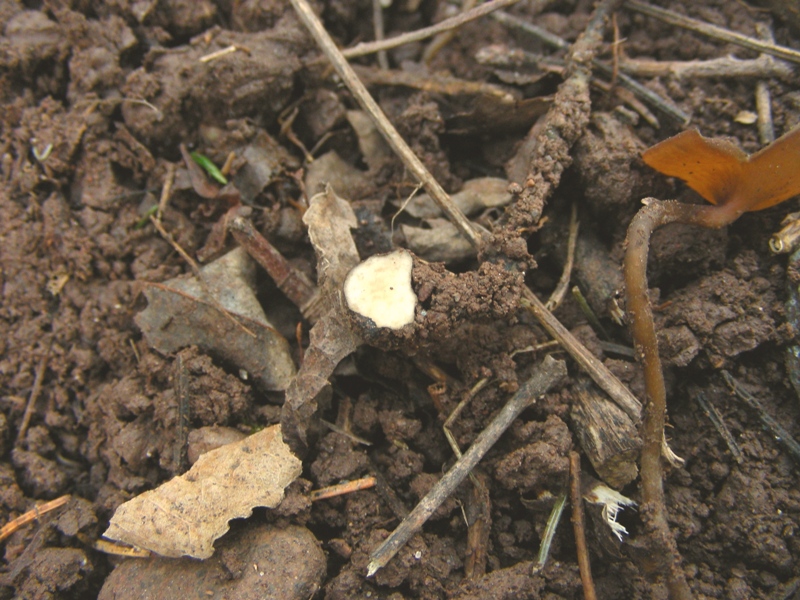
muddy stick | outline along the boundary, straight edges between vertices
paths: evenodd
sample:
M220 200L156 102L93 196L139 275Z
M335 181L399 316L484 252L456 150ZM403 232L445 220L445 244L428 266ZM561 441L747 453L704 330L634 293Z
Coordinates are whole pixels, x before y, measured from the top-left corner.
M473 247L480 250L483 245L481 234L472 225L467 218L411 149L394 127L363 84L327 32L307 0L291 0L292 6L336 71L364 111L368 113L389 145L401 159L405 165L424 186L430 196Z
M591 113L590 84L593 60L602 43L603 32L607 18L621 4L621 0L602 0L597 6L584 31L572 46L567 57L567 77L556 93L552 106L546 115L531 156L527 175L522 191L516 201L506 212L506 231L512 235L538 223L546 201L559 184L562 174L572 162L570 151L573 145L583 134Z
M565 363L548 356L541 363L530 378L507 403L488 426L478 436L470 447L463 455L418 504L408 516L370 556L367 574L369 578L387 564L400 549L422 526L436 509L450 496L517 417L527 408L533 405L537 399L567 374Z

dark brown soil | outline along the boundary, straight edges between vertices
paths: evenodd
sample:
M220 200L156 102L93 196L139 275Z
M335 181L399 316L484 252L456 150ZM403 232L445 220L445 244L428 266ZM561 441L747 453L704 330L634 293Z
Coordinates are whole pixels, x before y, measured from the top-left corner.
M346 113L358 107L330 72L287 2L272 0L45 0L0 2L0 286L0 526L48 499L70 493L72 501L2 541L0 598L95 598L119 560L93 547L117 505L187 469L186 461L227 427L226 440L279 421L283 393L242 374L240 366L202 346L164 355L151 348L133 319L145 307L144 282L163 282L191 269L146 218L175 174L163 226L189 255L209 261L236 244L220 235L229 209L245 203L261 231L300 269L314 277L315 256L299 217L305 201L325 181L354 204L360 227L354 233L362 258L404 243L398 224L422 225L408 215L390 218L416 184L396 158L352 127ZM544 571L531 575L554 497L566 491L569 449L578 448L569 406L586 376L571 362L570 379L526 411L475 470L489 491L482 499L466 481L386 568L366 579L368 556L454 461L441 424L478 381L489 379L452 426L461 449L469 445L547 350L529 350L548 338L519 306L521 274L466 254L449 266L419 263L414 273L427 326L402 353L360 348L334 374L331 399L319 398L323 418L372 443L368 448L339 433L325 431L307 457L303 476L277 511L257 513L216 545L224 550L202 582L204 593L234 594L254 560L242 540L283 528L305 540L303 552L317 552L299 524L314 532L328 565L296 561L295 569L310 569L293 593L325 598L575 599L582 597L572 529L564 516ZM767 242L797 201L745 216L726 230L711 232L676 225L655 235L650 277L668 380L671 446L687 463L669 472L665 484L669 517L696 598L794 598L800 583L800 492L797 462L725 384L718 371L727 368L793 436L800 436L797 262L769 253ZM663 113L657 130L613 95L594 89L590 125L571 152L573 160L538 224L525 234L538 266L525 279L540 297L548 296L560 275L570 203L578 202L582 232L602 256L577 267L578 279L613 342L630 346L628 331L610 318L626 227L645 195L699 202L695 193L648 170L637 157L643 149L682 128ZM516 150L541 111L510 118L457 93L375 85L370 89L410 145L449 192L471 179L493 175L522 186L528 155ZM388 52L389 64L424 77L441 72L470 81L509 82L527 99L553 94L561 75L492 69L474 59L489 43L551 52L488 18L464 27L426 69L419 64L425 42ZM736 116L755 109L755 78L665 79L641 81L683 108L706 136L731 136L749 153L760 147L756 128ZM690 60L757 55L623 10L615 17L626 55L662 60ZM593 573L600 598L662 597L663 590L646 580L598 521L588 531ZM800 32L753 3L722 0L677 0L660 5L756 37L756 23L771 23L777 43L800 48ZM295 362L302 356L309 325L275 285L259 271L257 297ZM364 0L317 2L328 29L342 48L373 37L371 3ZM606 349L571 298L555 314L641 398L643 390L639 366ZM388 34L419 28L450 14L446 2L397 0L384 12ZM587 24L591 1L555 0L535 22L572 42ZM781 134L800 124L800 78L767 79L776 131ZM192 181L179 147L183 144L222 166L233 151L232 186L222 190ZM310 504L304 491L370 475L378 476L377 488ZM165 584L154 566L144 578L127 560L116 581L134 581L139 589L113 587L118 598L140 597ZM489 532L477 570L468 549L468 526L481 514ZM739 462L698 403L699 395L716 408L742 452ZM488 209L472 218L490 229L502 212ZM634 510L621 518L634 537L640 524ZM201 58L231 45L237 50L204 63ZM510 12L530 20L524 0ZM301 144L321 158L308 165ZM636 481L621 492L638 500ZM610 59L611 27L601 59ZM275 567L278 579L297 575ZM374 67L374 56L354 61Z

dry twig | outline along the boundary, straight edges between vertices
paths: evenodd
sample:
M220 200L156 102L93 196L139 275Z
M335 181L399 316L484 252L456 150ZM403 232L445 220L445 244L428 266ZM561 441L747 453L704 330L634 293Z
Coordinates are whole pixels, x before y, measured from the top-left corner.
M406 166L423 185L428 193L473 247L480 249L483 244L480 233L473 226L399 134L359 79L331 38L309 4L306 0L290 0L300 18L359 104L370 116L381 133Z
M312 502L344 495L358 491L373 488L376 484L376 477L367 477L315 490L309 492L309 498Z
M380 546L371 553L367 576L371 576L381 568L385 566L403 545L418 531L431 515L455 490L516 418L527 408L534 404L539 397L566 375L566 367L563 361L558 361L549 356L537 368L532 376L508 402L487 427L478 436L470 447L445 475L440 479L404 520Z
M4 540L21 528L31 522L37 520L44 514L66 504L70 499L71 495L65 495L53 500L42 504L12 520L0 529L0 541Z

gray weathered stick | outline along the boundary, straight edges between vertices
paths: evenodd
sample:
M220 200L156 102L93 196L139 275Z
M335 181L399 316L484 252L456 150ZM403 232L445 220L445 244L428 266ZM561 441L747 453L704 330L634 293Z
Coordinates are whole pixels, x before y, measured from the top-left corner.
M370 555L367 576L372 576L381 568L385 566L399 550L422 526L434 511L450 496L517 417L527 408L534 404L538 398L567 374L565 363L547 356L534 372L532 376L505 405L489 425L479 435L467 451L429 492L386 540Z

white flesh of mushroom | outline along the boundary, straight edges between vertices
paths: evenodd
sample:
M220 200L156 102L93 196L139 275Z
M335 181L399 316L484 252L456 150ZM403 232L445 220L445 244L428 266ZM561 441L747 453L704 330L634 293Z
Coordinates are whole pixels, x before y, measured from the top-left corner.
M399 329L414 321L415 308L417 299L411 285L411 276L413 261L411 254L403 249L388 254L372 256L352 269L345 280L343 289L347 306L353 311L372 320L377 327L384 327L392 329Z

